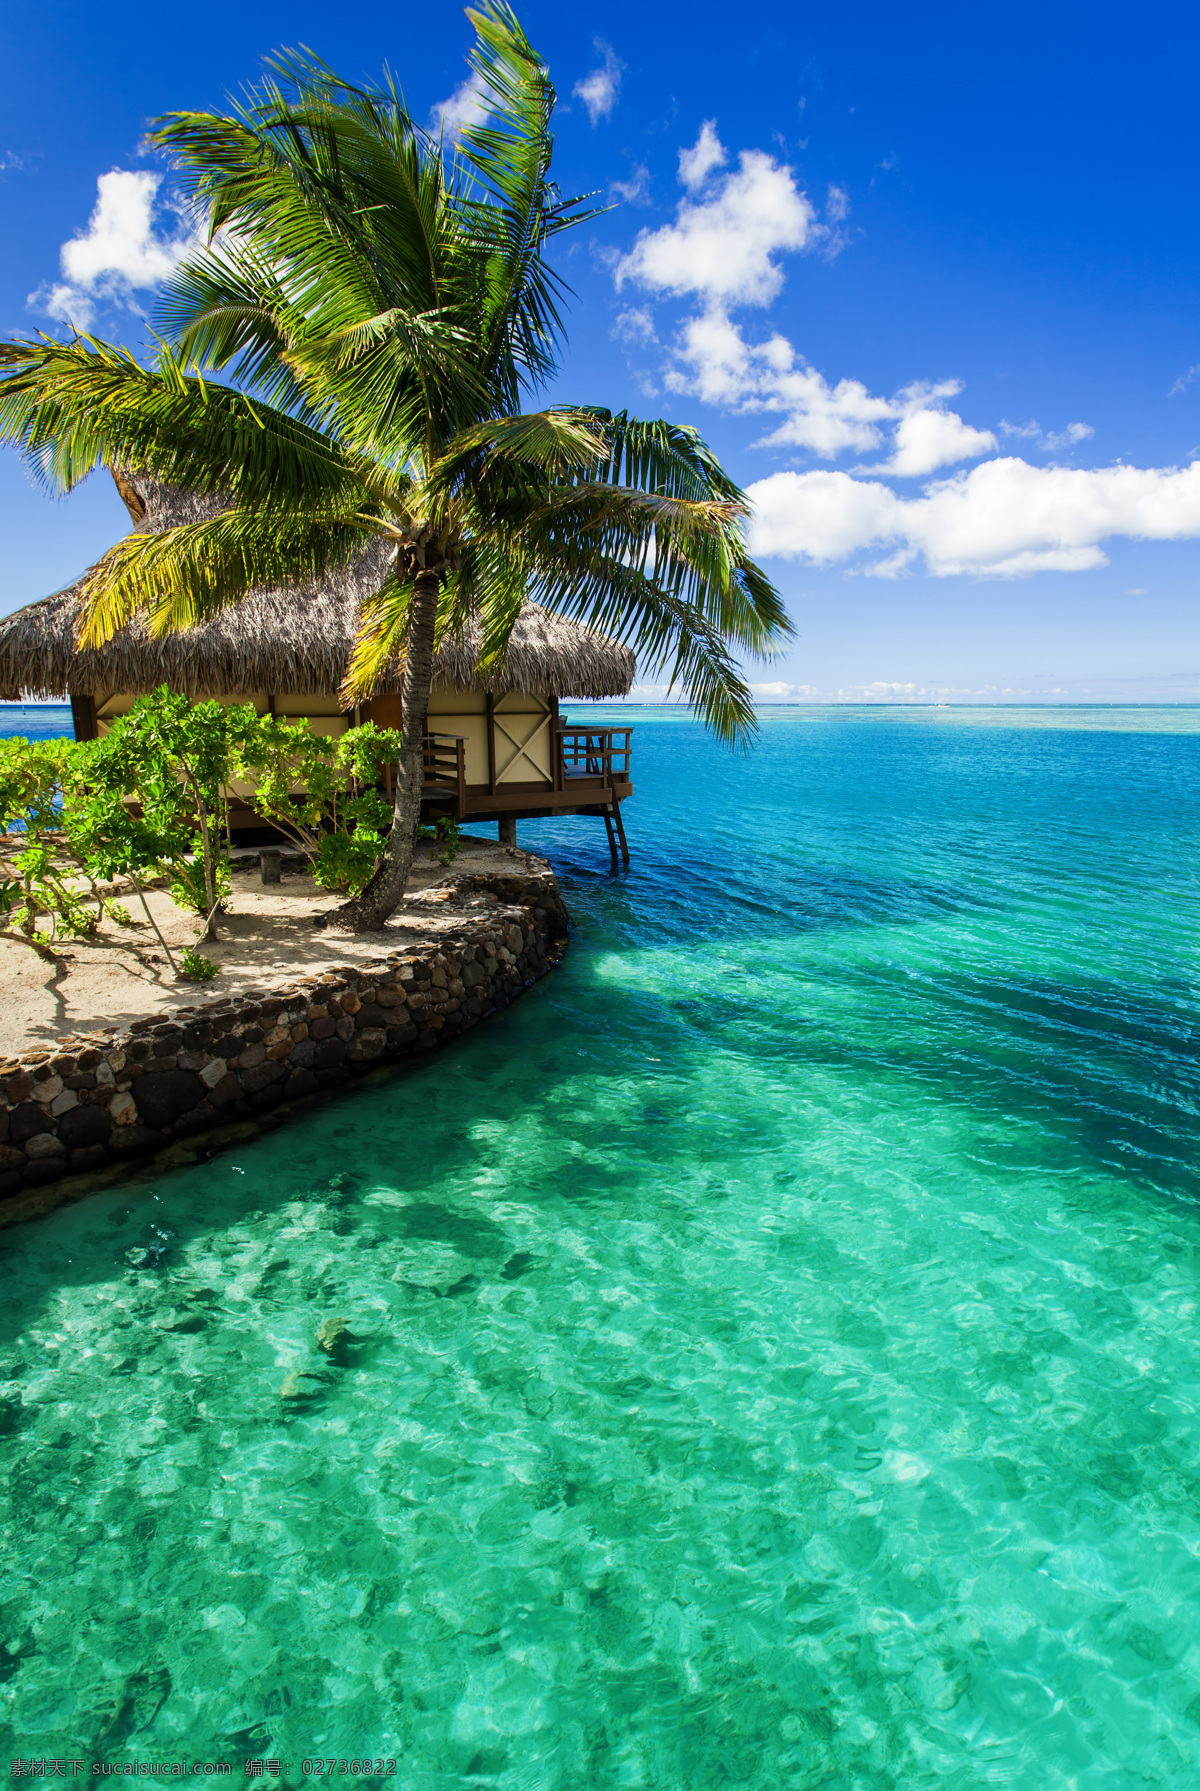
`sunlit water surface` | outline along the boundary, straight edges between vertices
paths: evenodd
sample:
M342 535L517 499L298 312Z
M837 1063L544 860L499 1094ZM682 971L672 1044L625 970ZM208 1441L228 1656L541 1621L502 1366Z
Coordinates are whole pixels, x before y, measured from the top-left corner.
M679 713L637 710L631 872L612 876L597 820L528 827L559 865L578 929L561 971L453 1049L314 1108L289 1128L189 1171L147 1176L3 1238L0 1688L9 1755L106 1761L282 1759L391 1757L404 1790L746 1789L1122 1791L1200 1783L1200 1227L1197 1209L1197 711L772 711L750 760L728 758ZM339 1359L317 1347L317 1327L340 1316L354 1339Z

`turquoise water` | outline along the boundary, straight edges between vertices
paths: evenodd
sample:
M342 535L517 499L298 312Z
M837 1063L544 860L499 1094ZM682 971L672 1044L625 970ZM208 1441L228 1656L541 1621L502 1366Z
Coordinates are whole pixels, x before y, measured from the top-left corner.
M0 1754L124 1761L281 1759L392 1758L404 1789L752 1791L1129 1791L1200 1783L1200 1233L1197 1174L1200 711L768 710L757 754L731 760L677 712L636 711L631 872L611 876L598 821L528 827L559 863L579 930L561 971L455 1048L195 1170L146 1177L0 1238L6 1290L0 1321L1 1482L10 1505L0 1532ZM354 1341L328 1358L315 1335L329 1317L347 1319Z

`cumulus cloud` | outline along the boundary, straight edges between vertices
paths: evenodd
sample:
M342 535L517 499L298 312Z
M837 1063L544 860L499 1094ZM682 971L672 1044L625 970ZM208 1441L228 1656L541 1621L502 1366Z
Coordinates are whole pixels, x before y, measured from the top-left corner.
M715 120L703 121L697 141L692 147L680 150L678 159L680 182L690 191L696 191L703 186L714 169L724 165L727 160L727 154L716 133Z
M99 177L97 202L86 230L63 245L59 255L63 281L29 295L29 305L81 331L91 328L99 301L136 307L136 293L150 291L169 275L196 240L194 232L185 231L174 237L163 236L156 227L154 213L162 177L152 172L114 170Z
M593 127L611 116L618 96L623 66L609 45L599 38L593 41L595 49L603 54L604 60L601 66L589 72L573 89L574 95L583 101Z
M708 309L724 310L734 306L769 304L784 283L778 254L805 248L813 234L817 216L807 197L797 189L791 169L760 151L742 151L737 169L728 174L712 197L700 203L686 198L678 205L675 223L640 233L630 253L619 259L615 267L618 289L629 280L666 295L697 295Z
M430 119L434 129L447 139L455 140L469 127L482 123L489 115L491 108L482 79L475 71L446 99L437 103L431 110Z
M947 381L936 385L919 383L905 388L893 403L901 409L893 439L893 452L889 460L876 470L898 477L921 477L942 467L977 458L996 449L997 441L994 433L967 425L959 415L945 408L943 400L956 395L962 389L960 381Z
M913 478L996 449L993 433L972 428L944 404L961 390L961 382L913 383L890 398L872 394L860 380L844 379L832 385L803 359L779 332L759 344L747 341L741 329L725 312L716 308L685 321L677 337L666 381L669 389L696 396L708 403L747 413L782 413L782 421L756 445L801 448L830 460L845 452L868 454L890 442L892 453L886 462L866 470Z
M749 687L755 696L767 702L786 702L801 698L817 696L817 686L778 681L751 683Z
M757 554L830 564L881 548L893 550L866 568L877 575L895 576L921 559L934 576L967 574L1008 577L1043 571L1085 571L1108 564L1100 542L1115 536L1160 540L1200 539L1200 467L1144 469L1122 466L1086 470L1061 467L1036 467L1018 458L1002 457L928 486L920 497L904 498L882 483L835 471L777 473L752 485L751 549Z
M860 380L842 380L832 387L778 332L755 344L729 315L736 307L769 305L783 284L782 254L840 243L850 200L843 189L831 186L823 224L789 168L760 151L742 151L737 165L712 186L712 175L728 161L712 120L705 121L694 145L679 152L680 181L693 196L680 201L673 224L640 232L630 252L615 264L618 289L630 281L658 295L695 296L701 307L677 332L665 378L668 388L735 411L777 413L783 418L759 445L800 447L828 459L847 451L865 455L889 447L892 459L877 470L913 478L995 449L995 436L965 423L943 403L960 389L959 384L911 385L892 398L873 395Z
M679 154L679 178L686 191L672 223L640 232L627 255L615 259L615 284L635 283L655 298L692 298L695 307L661 343L648 307L624 310L614 333L631 344L661 346L667 388L733 412L774 419L755 446L797 449L827 460L854 453L860 462L848 471L781 471L752 484L751 549L758 555L800 559L894 578L922 564L931 574L1012 577L1043 571L1085 571L1108 563L1101 543L1116 536L1160 540L1200 538L1200 463L1189 469L1039 465L999 451L998 432L966 422L950 403L963 390L959 380L912 381L889 397L850 377L831 383L778 330L755 342L732 315L740 307L768 307L782 289L784 254L841 246L850 200L842 187L830 187L822 221L788 166L757 150L742 151L732 169L713 120L705 120L695 142ZM1004 421L999 435L1035 444L1042 455L1074 450L1094 434L1090 425L1074 421L1058 431ZM905 497L881 479L929 481L933 473L973 460L981 463ZM1198 369L1189 369L1175 387L1183 390Z

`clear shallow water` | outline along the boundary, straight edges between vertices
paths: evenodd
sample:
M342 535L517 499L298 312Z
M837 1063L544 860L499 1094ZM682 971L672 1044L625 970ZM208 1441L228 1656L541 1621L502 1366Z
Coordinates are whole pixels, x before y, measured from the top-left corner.
M679 714L637 711L631 873L611 877L598 821L529 827L560 864L579 930L561 972L455 1049L200 1169L136 1182L1 1239L0 1394L9 1402L0 1478L11 1506L0 1532L0 1753L106 1760L227 1759L392 1756L402 1787L560 1788L1131 1791L1200 1779L1200 1420L1196 809L1198 711L768 711L755 757L731 761ZM341 1315L356 1338L339 1363L316 1347L317 1326Z

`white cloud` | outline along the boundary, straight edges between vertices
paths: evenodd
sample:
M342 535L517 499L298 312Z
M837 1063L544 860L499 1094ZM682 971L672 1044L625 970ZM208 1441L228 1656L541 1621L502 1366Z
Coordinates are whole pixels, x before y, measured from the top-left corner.
M1168 396L1180 395L1200 373L1200 363L1192 365L1182 374L1176 380L1170 389Z
M573 89L574 95L583 101L594 128L602 118L609 119L614 108L619 90L623 65L615 55L611 47L600 39L596 39L593 46L605 56L603 64L586 75Z
M483 122L489 115L491 108L484 84L479 74L474 71L448 98L435 104L430 113L432 127L448 139L457 139L465 129Z
M1015 576L1046 570L1083 571L1107 564L1100 542L1115 536L1162 540L1200 539L1200 467L1147 469L1121 466L1090 470L1037 466L1005 456L926 487L921 497L905 499L880 483L839 472L777 473L752 485L751 547L756 554L831 563L880 547L895 551L866 569L880 576L895 576L923 556L927 569L936 576L963 574Z
M869 453L886 445L882 425L893 424L892 461L874 470L915 477L996 448L995 436L967 425L942 402L960 389L957 383L909 386L892 398L876 397L858 380L843 380L833 387L778 332L760 344L748 342L729 314L737 306L770 304L783 283L780 254L817 246L835 254L846 240L839 227L848 213L850 199L842 187L830 186L826 212L829 223L819 223L808 197L797 189L791 169L759 151L745 151L706 200L681 200L673 224L640 232L630 253L615 263L616 286L632 281L659 293L698 296L702 309L679 330L665 377L667 388L742 412L780 413L783 419L760 445L801 447L828 459L844 452ZM705 120L695 144L679 153L680 181L693 193L728 159L711 120Z
M791 683L784 681L751 683L749 687L754 696L769 702L787 701L816 695L818 687L806 684Z
M1043 431L1035 419L1025 425L1014 425L1003 419L998 426L1001 433L1008 437L1032 441L1043 452L1058 452L1065 448L1073 447L1094 435L1094 427L1082 422L1069 423L1062 431Z
M619 313L614 323L611 333L615 338L631 343L647 345L657 343L652 314L648 308L630 307Z
M169 275L196 240L193 232L171 238L160 236L155 229L154 210L162 176L146 171L114 170L98 178L98 198L86 231L64 244L59 254L63 281L29 295L29 304L78 329L90 329L98 301L134 306L136 293L151 290Z
M630 177L627 181L613 180L610 184L610 190L617 198L626 203L639 203L648 200L650 181L648 166L642 164L635 164Z
M962 389L959 381L910 385L890 399L872 394L861 381L844 379L834 386L798 356L786 338L777 333L761 343L747 342L739 326L720 310L710 310L683 323L665 381L671 390L690 393L706 402L742 412L783 413L783 419L757 446L800 447L829 460L844 452L869 453L884 445L884 426L893 425L892 458L868 470L913 478L995 449L995 436L965 423L943 403Z
M672 295L697 294L708 308L721 310L734 305L768 305L782 286L783 274L776 258L780 251L804 249L812 237L816 220L812 204L796 188L791 169L759 151L743 151L736 171L727 174L715 196L703 203L681 201L674 224L640 233L631 252L616 263L617 288L629 280Z
M690 191L697 191L715 168L724 165L727 160L727 154L716 133L715 120L703 121L695 146L679 151L679 181Z
M894 450L889 462L876 470L900 477L922 477L944 466L979 457L997 448L996 436L990 431L981 431L967 424L955 413L943 408L942 398L956 395L961 389L961 382L950 381L932 386L921 384L910 386L896 400L905 405L894 432Z

